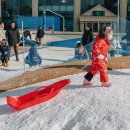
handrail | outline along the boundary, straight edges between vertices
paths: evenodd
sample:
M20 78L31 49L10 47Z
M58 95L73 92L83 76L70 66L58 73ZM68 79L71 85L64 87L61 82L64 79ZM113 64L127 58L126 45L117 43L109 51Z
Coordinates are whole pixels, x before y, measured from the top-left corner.
M61 15L55 12L48 9L45 9L44 12L44 18L46 15L46 11L50 12L62 18L63 20L63 31L64 33L65 25L65 20L64 16Z

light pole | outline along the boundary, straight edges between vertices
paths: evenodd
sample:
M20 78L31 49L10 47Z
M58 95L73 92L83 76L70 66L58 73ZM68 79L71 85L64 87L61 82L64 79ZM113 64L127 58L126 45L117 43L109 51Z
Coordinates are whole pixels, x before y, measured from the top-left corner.
M63 20L63 33L65 29L65 20L64 16L61 15L55 12L48 9L45 9L43 13L44 13L44 25L46 28L46 11L50 12L62 18Z
M118 10L117 15L118 13L117 23L118 27L117 25L117 33L118 37L117 46L119 46L119 41L120 43L119 39L121 38L119 36L120 32L120 28L119 30L120 26L120 0L118 0ZM118 48L117 50L117 56L118 54Z
M46 30L46 11L44 10L43 14L44 12L44 33Z

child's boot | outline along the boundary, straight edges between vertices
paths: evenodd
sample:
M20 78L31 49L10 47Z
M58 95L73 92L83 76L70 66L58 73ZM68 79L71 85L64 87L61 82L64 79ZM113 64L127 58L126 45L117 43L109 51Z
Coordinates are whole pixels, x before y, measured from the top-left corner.
M94 84L89 81L85 79L84 78L83 85L86 86L90 86Z
M103 82L102 85L102 87L111 87L113 85L109 82Z

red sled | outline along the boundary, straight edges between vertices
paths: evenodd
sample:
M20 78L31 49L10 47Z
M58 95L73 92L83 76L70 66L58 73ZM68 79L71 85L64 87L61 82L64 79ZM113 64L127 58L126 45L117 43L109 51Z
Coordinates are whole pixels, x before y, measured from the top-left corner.
M71 82L70 79L64 79L66 80L62 80L52 84L48 86L42 87L39 88L32 92L22 96L16 98L9 96L6 97L7 103L10 106L17 110L21 110L35 105L46 101L56 96L63 88L68 86L70 83Z

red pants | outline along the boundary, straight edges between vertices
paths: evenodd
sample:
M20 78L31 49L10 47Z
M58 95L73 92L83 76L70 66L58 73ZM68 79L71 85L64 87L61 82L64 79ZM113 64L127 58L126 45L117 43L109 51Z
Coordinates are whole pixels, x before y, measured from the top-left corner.
M92 63L92 65L88 73L90 73L88 75L91 74L96 75L98 72L99 70L100 74L100 82L107 82L108 80L108 73L107 66L105 62L101 62L99 63ZM85 77L87 79L87 73Z

